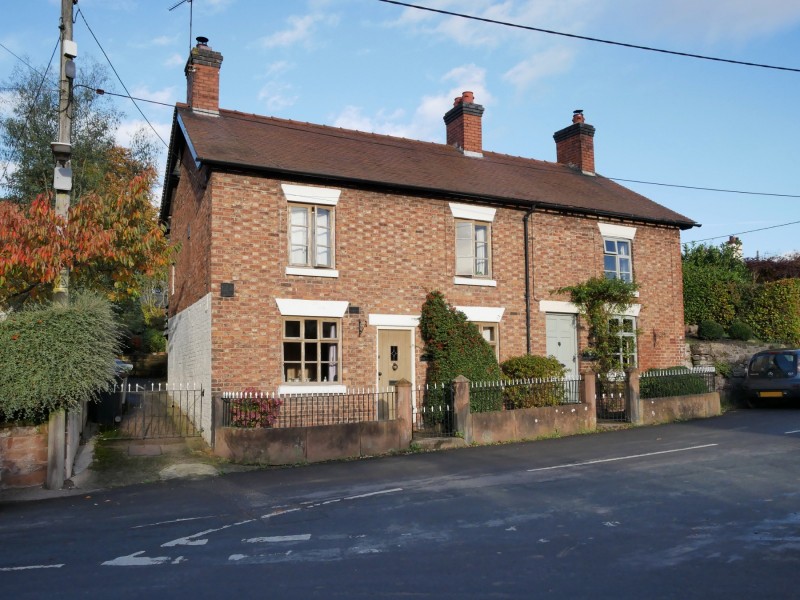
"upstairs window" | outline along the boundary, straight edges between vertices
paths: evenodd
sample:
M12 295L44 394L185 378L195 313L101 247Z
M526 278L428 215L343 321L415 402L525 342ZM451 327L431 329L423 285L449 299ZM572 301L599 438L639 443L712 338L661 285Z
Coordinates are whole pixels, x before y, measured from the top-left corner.
M305 204L290 204L289 209L289 233L290 253L289 262L291 266L315 268L325 268L332 269L334 265L334 207Z
M456 276L475 277L487 278L491 277L491 224L487 222L457 220L455 225L456 231Z
M628 283L632 282L631 240L627 239L611 238L604 238L604 274L607 279L620 279Z

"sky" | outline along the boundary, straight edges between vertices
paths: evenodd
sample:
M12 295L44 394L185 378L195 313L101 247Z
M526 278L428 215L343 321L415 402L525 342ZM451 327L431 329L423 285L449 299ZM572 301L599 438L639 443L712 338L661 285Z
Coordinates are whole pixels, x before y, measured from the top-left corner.
M90 60L108 66L107 56L122 81L113 76L107 90L169 104L186 100L184 65L195 36L206 36L212 49L222 53L220 104L221 108L441 143L446 141L442 117L462 91L474 91L476 103L483 105L483 150L555 162L554 132L570 125L573 109L583 109L587 122L595 126L595 163L598 174L617 179L758 193L738 194L626 182L620 183L702 224L682 233L682 242L719 245L737 233L745 256L775 256L800 251L800 145L795 116L800 95L800 72L752 67L644 51L448 16L372 0L192 0L170 10L180 0L80 0L73 36L78 45L77 65ZM638 45L740 61L800 69L800 1L782 0L408 0L414 4L537 28ZM0 112L8 109L8 93L1 90L15 67L27 68L15 55L43 70L58 38L59 0L0 0L6 6L0 28ZM137 104L159 136L168 142L173 109L141 101ZM126 114L117 138L123 146L137 129L149 126L129 99L112 98ZM159 140L161 169L166 159L166 148Z

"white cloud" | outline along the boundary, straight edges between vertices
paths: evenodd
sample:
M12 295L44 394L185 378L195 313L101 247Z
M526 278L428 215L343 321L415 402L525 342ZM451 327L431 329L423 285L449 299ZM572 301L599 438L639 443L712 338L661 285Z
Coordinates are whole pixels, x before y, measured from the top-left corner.
M125 147L129 147L132 140L136 133L144 129L148 135L153 136L153 131L147 123L143 119L124 120L118 128L115 135L115 143L120 146ZM171 130L171 122L161 122L150 119L151 124L161 138L168 142ZM159 141L159 146L163 148Z
M257 97L259 101L263 103L270 112L274 113L294 104L297 100L297 96L294 92L292 86L288 84L272 81L268 81L260 90Z
M520 62L503 74L502 78L520 90L526 89L543 78L563 73L569 70L574 62L576 51L570 48L562 47L555 47L539 52Z
M148 100L174 105L178 96L176 86L171 86L157 90L151 90L146 86L139 86L131 89L131 96ZM154 109L158 108L162 108L166 110L172 110L168 107L159 107L159 105L150 104L148 106Z
M173 44L177 40L176 36L172 36L162 35L150 40L150 45L159 46L165 46Z
M187 58L179 53L172 53L162 64L166 67L170 68L179 67L177 66L183 67L186 63Z
M291 46L308 40L312 36L315 26L323 18L319 15L310 15L301 16L290 16L287 20L290 26L283 30L262 38L260 42L263 47L268 48Z
M266 76L273 76L281 74L286 72L293 68L293 65L287 61L277 61L268 65L265 72Z
M442 77L442 82L446 84L453 82L447 90L439 94L423 96L410 117L401 109L381 109L371 116L364 113L360 107L348 106L334 119L334 126L425 141L443 142L445 129L441 118L453 105L454 98L460 97L463 91L472 91L475 95L475 101L481 105L492 104L494 100L485 83L486 73L485 69L470 64L454 68Z

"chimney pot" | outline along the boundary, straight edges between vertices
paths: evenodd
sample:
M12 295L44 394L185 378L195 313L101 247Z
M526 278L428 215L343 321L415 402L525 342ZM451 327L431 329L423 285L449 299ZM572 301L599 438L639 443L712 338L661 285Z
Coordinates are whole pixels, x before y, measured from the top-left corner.
M186 64L185 71L187 82L187 104L196 112L212 115L219 115L219 76L221 64L223 60L222 54L211 49L207 44L208 38L198 35L196 47L192 48Z
M592 125L585 123L585 118L581 109L573 111L572 125L558 131L553 135L557 149L557 162L575 168L586 174L595 174L595 165L593 139L596 130Z
M447 135L447 144L454 146L460 150L466 155L477 157L482 157L482 115L485 107L474 103L474 92L466 91L459 97L455 98L453 107L444 116Z

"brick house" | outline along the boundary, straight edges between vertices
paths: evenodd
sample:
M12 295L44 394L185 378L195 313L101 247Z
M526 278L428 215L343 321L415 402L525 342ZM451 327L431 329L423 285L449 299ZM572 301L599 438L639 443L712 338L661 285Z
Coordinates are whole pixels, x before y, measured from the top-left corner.
M174 382L195 381L215 392L253 387L282 393L334 391L390 385L401 378L422 384L426 373L417 321L427 291L439 290L477 324L501 359L527 353L556 355L573 373L579 371L586 336L574 306L551 290L603 274L637 281L640 301L624 316L623 334L640 369L682 364L684 343L680 232L698 224L595 173L593 129L576 110L571 124L555 133L557 163L492 153L482 147L481 121L484 108L466 91L445 115L446 144L429 143L219 109L218 103L221 56L200 37L186 64L187 103L176 105L161 210L172 240L181 243L169 280L169 379Z

